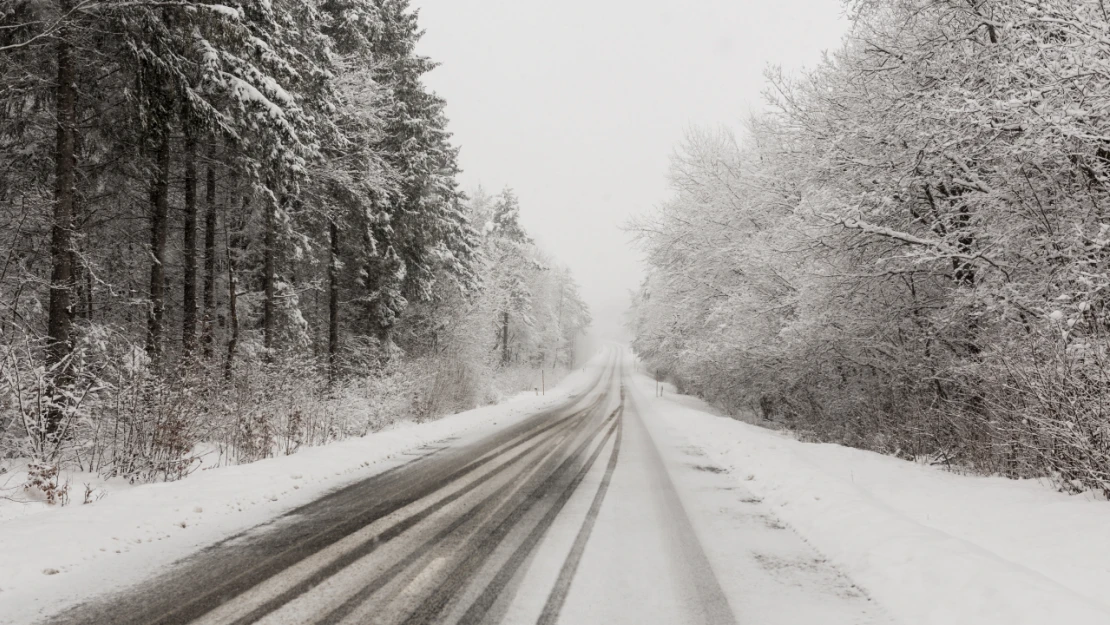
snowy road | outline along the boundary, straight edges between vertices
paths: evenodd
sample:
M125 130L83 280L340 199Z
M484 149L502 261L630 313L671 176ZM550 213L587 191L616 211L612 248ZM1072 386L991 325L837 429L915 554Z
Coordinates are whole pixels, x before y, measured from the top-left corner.
M706 463L698 450L675 445L649 413L651 399L624 382L632 365L614 348L599 377L582 392L559 405L515 423L480 441L426 447L411 461L332 494L255 529L211 547L136 588L67 611L51 623L218 624L265 623L572 623L886 623L879 609L720 469Z

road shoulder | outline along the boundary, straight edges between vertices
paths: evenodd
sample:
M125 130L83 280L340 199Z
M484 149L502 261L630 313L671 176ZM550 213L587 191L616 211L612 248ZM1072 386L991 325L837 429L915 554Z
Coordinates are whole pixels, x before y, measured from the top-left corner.
M635 387L646 397L664 436L685 439L685 446L706 465L728 477L728 485L755 500L783 524L798 533L829 563L846 574L900 622L927 625L974 622L978 625L1031 625L1052 622L1102 624L1110 622L1110 609L1090 594L1090 579L1106 580L1105 558L1081 571L1070 569L1073 538L1051 531L1050 514L1061 526L1070 525L1097 551L1105 544L1105 503L1070 499L1040 485L958 475L880 455L837 446L800 443L785 435L701 410L696 399L680 396L653 397L655 383L643 375L635 376ZM1053 562L1050 551L1028 543L1058 543L1061 553ZM1022 533L1033 522L1040 530Z

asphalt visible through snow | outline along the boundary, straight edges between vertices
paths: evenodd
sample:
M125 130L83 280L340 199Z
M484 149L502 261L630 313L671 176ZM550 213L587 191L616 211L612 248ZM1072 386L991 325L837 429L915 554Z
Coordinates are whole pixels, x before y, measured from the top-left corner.
M754 504L721 469L697 464L697 451L660 443L638 407L651 399L632 396L629 361L614 347L598 377L581 393L473 443L445 442L418 450L411 461L340 490L256 528L213 545L137 587L75 607L47 622L58 624L336 624L621 623L712 624L796 622L809 617L832 623L886 622L865 596L818 557L794 534L774 525L772 517L749 509Z

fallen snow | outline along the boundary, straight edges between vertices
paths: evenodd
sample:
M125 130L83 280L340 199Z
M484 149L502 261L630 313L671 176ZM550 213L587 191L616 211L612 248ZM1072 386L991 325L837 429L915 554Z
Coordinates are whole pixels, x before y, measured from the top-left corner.
M716 415L698 400L667 392L663 399L653 398L655 382L640 374L634 378L646 401L637 401L715 460L895 616L907 625L1028 625L1048 623L1110 624L1110 503L1060 494L1042 482L966 476L841 446L800 443L789 436ZM540 398L526 393L503 403L428 423L404 423L370 436L251 464L203 471L179 482L138 486L115 491L93 504L46 508L0 523L0 623L25 623L88 597L147 578L169 563L228 536L267 521L323 494L401 463L405 452L451 437L477 437L553 403L587 382L597 360Z
M294 455L268 459L249 464L199 471L180 481L127 487L117 483L97 483L109 494L88 505L80 505L80 492L72 495L76 502L64 507L35 504L18 508L18 516L0 521L0 623L26 623L98 594L117 589L150 577L166 565L222 539L265 522L334 490L383 471L410 458L403 455L427 444L454 438L475 439L557 402L588 384L602 364L600 355L541 396L525 392L503 402L425 423L403 422L363 438L347 440L322 447L305 448ZM11 516L14 502L1 502Z
M937 468L837 445L801 443L786 435L718 415L694 398L665 393L663 399L653 398L644 404L704 451L771 506L780 519L790 525L904 623L924 625L1039 625L1054 623L1106 625L1110 619L1110 503L1090 497L1063 495L1044 483L959 475ZM651 398L656 382L639 374L634 381Z

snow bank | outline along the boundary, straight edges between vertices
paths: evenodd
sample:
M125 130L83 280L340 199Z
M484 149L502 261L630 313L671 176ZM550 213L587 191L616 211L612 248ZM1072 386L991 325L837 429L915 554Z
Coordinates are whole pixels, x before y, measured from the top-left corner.
M1107 625L1110 616L1110 504L1090 498L1064 496L1040 482L966 476L873 453L838 446L800 443L789 436L716 415L694 398L678 396L653 398L654 381L638 374L636 401L641 410L652 411L674 426L772 506L777 514L906 624L1042 625L1049 623Z
M542 397L528 391L499 404L424 423L401 423L363 438L348 440L321 447L305 448L294 455L268 459L249 464L199 471L180 481L124 487L114 483L101 484L109 490L107 496L86 506L76 502L64 507L37 505L33 511L0 522L0 623L26 623L95 595L149 578L167 564L229 536L268 521L327 492L368 477L408 459L401 454L431 443L457 437L477 438L566 398L569 394L583 389L595 376L602 363L601 354L583 368L572 373Z

